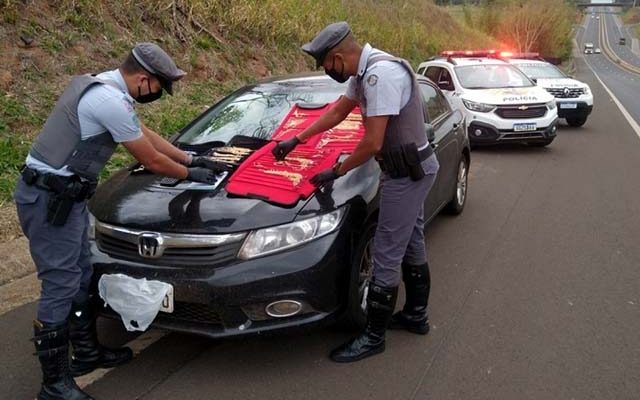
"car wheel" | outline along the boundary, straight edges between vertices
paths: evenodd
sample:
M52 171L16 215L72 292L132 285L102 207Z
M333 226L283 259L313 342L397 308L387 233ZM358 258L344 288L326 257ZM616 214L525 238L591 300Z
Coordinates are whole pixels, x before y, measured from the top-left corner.
M554 138L551 138L541 141L532 142L528 143L530 146L539 147L543 147L547 146L553 142Z
M368 284L372 276L373 268L373 242L376 226L376 222L370 222L365 227L356 247L355 255L352 264L347 307L344 314L338 323L340 327L347 330L359 330L363 329L366 323L366 300L368 288Z
M574 127L580 127L584 125L586 123L587 119L586 117L579 117L575 118L567 118L566 120L568 125Z
M454 193L450 201L445 207L445 211L450 214L457 215L462 213L466 202L468 185L468 162L466 157L462 156L459 162Z

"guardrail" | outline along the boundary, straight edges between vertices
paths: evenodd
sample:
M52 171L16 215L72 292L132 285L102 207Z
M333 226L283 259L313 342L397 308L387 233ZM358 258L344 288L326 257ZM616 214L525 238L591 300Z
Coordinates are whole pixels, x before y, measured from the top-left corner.
M600 18L599 31L600 44L602 48L603 54L619 67L629 72L640 74L640 68L634 65L629 63L621 58L613 51L609 45L609 39L608 35L607 28L606 18Z

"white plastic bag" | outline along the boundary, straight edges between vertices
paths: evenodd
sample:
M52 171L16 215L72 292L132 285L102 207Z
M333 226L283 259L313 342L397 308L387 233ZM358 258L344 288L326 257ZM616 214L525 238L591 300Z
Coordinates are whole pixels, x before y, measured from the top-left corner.
M144 278L140 279L136 279L122 274L106 274L101 276L98 285L99 293L104 302L120 315L125 326L128 331L142 331L146 330L155 318L161 307L163 300L167 294L173 287L169 284L158 281L149 281Z

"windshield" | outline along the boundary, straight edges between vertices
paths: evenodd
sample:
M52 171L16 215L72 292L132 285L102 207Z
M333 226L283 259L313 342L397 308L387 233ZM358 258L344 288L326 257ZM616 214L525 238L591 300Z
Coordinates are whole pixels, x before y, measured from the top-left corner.
M560 70L554 66L549 64L516 64L516 66L530 78L541 79L555 79L566 78L565 74Z
M338 99L346 91L346 85L340 85L329 79L311 79L273 82L255 85L230 96L212 108L196 123L185 132L179 139L179 143L194 145L215 141L227 142L236 135L243 135L268 140L291 108L295 103L313 105L330 103Z
M480 65L460 66L455 68L461 84L464 88L471 89L515 88L522 87L530 87L534 85L525 75L516 68L510 65L498 64L487 64L485 65Z

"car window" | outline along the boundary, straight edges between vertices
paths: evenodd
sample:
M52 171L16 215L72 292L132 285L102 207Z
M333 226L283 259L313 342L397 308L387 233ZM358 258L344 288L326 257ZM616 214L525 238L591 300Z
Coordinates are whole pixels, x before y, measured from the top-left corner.
M417 74L420 75L424 75L424 73L426 69L426 67L421 67L417 70Z
M524 63L520 64L515 64L521 71L531 78L540 79L555 79L566 78L565 74L560 70L554 66L550 64L534 63Z
M227 142L237 135L243 135L268 140L291 108L295 103L323 104L336 101L345 91L347 85L341 85L329 79L316 80L282 81L255 85L233 94L216 105L210 110L178 139L179 143L193 145L216 141Z
M427 68L426 76L432 81L437 84L439 77L441 68L439 67L433 67L433 66Z
M514 88L535 86L531 80L519 70L512 65L502 64L484 64L478 65L459 66L455 67L458 79L463 87L470 89Z
M440 118L444 115L450 112L450 108L445 98L437 90L430 85L421 83L420 88L425 102L426 110L429 122L432 123Z

